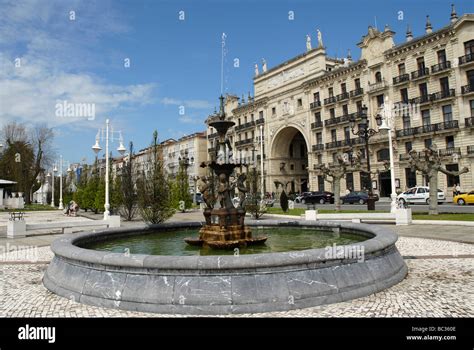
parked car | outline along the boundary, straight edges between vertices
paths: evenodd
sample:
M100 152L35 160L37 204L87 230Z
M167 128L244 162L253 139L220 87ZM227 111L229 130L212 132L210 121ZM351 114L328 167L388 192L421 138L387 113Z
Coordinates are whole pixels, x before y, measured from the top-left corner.
M474 191L471 191L467 193L463 193L453 197L453 202L459 204L457 205L474 204Z
M367 192L361 191L353 191L346 195L341 197L342 204L347 204L345 203L354 204L352 203L366 204L369 196ZM379 196L376 194L372 195L375 199L375 201L379 201Z
M334 203L334 194L330 192L326 191L319 191L317 192L310 192L305 195L301 198L301 203L306 204L310 203L311 204L319 203L321 204L330 203Z
M296 202L294 203L301 203L302 200L304 196L311 193L312 192L304 192L296 196L294 201Z
M429 187L423 186L418 186L411 188L397 196L397 200L404 205L407 203L412 204L429 204L430 201L429 196ZM440 204L446 200L445 195L442 190L438 189L437 191L438 203Z
M202 194L198 192L197 192L195 197L196 199L196 204L199 204L204 202L202 196Z

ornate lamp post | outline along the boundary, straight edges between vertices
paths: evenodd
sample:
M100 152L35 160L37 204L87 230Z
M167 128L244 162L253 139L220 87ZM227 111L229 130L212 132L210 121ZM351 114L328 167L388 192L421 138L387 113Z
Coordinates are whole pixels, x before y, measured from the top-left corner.
M368 108L364 105L361 110L361 122L357 125L358 131L355 130L356 124L355 116L350 119L350 124L353 134L358 136L365 140L365 150L367 161L367 172L369 180L367 207L368 210L375 210L375 199L373 196L373 190L371 176L370 158L369 149L369 139L380 131L374 130L376 129L369 128L369 122L368 118L367 113ZM381 125L382 118L378 114L376 118L377 125Z
M60 194L59 205L59 209L63 210L64 209L63 204L63 166L63 159L61 154L60 157L60 169L59 173L60 179Z
M55 206L54 195L54 191L55 173L58 171L56 165L54 165L52 171L51 170L51 175L49 174L48 173L47 177L51 177L52 181L52 192L51 207L54 208Z
M108 219L110 214L109 191L109 133L112 133L111 139L112 143L114 140L114 136L113 138L114 131L110 130L110 123L109 119L106 119L105 138L106 145L105 154L106 161L105 178L105 200L104 209L105 207L104 216L104 220ZM102 149L99 144L99 140L101 139L103 140L104 129L99 129L99 130L96 136L96 143L92 147L93 150L97 155ZM123 140L122 136L121 131L117 131L119 134L119 138L120 144L117 150L122 156L125 153L126 149L123 144Z

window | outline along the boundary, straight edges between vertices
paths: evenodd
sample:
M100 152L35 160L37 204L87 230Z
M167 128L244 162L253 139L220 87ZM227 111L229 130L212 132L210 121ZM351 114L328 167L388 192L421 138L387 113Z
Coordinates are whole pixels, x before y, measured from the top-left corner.
M446 56L446 52L444 49L442 50L437 51L438 63L445 63L447 61Z
M300 108L301 108L303 104L302 103L302 99L300 98L298 99L297 100L297 107Z
M464 43L465 50L465 54L467 55L474 54L474 40L471 40Z
M321 122L321 112L317 112L313 115L315 115L315 121L317 122Z
M341 93L343 93L343 94L347 92L346 83L342 83L341 86Z
M412 171L411 168L405 168L405 171L406 185L408 188L415 187L416 185L416 171Z
M333 89L331 86L328 90L328 93L329 97L333 97Z
M440 79L440 84L441 90L442 92L447 94L449 90L449 84L448 77L444 77Z
M412 149L412 142L408 141L410 142L406 142L405 145L405 149L406 153L409 153Z
M357 112L361 112L362 108L362 101L357 101L356 104Z
M337 163L337 156L338 154L337 153L333 153L332 156L332 161L333 163Z
M324 188L324 176L320 175L318 175L318 191L322 191L326 190Z
M391 159L389 157L389 149L382 149L377 152L377 159L379 162Z
M245 140L248 139L248 134L249 133L245 132Z
M423 84L419 84L419 88L420 96L426 96L428 95L427 84L425 83L421 83Z
M424 57L421 57L417 58L417 67L419 71L423 71L425 70L425 66Z
M459 184L460 182L460 177L458 176L447 175L446 177L447 179L447 185L448 187L452 187L456 184ZM446 167L447 170L452 171L459 171L459 169L458 164L447 164Z
M348 106L347 104L342 106L343 114L343 115L347 115L349 114L348 111Z
M355 89L360 89L361 87L360 79L358 78L357 77L354 81Z
M313 92L313 100L316 101L320 101L320 96L319 92L315 92L314 94Z
M244 118L244 122L246 125L247 121L247 116L245 116Z
M402 75L406 73L405 63L401 63L398 65L398 69L399 75Z
M345 140L350 140L350 138L351 132L350 127L346 127L345 126L344 131Z
M382 81L382 76L380 71L377 71L375 74L375 79L376 83L381 83Z
M402 88L404 89L400 89L401 101L404 103L408 103L408 89L406 88Z
M272 107L272 115L276 115L276 107Z
M322 164L322 154L318 154L317 159L318 164Z
M430 137L429 139L425 139L424 142L424 146L426 149L431 148L432 144L432 140Z
M346 187L349 191L353 191L354 187L354 182L353 173L346 173Z
M430 115L430 110L423 110L421 111L422 119L422 125L425 126L429 125L431 124Z
M466 72L467 80L467 82L470 87L470 91L473 91L474 89L474 70L470 70Z
M454 136L447 136L446 139L446 148L453 148L455 147L454 140Z
M294 170L294 164L290 164L290 170Z
M252 140L256 139L255 138L255 133L256 132L252 131Z
M264 112L263 111L259 111L259 118L262 119L264 118Z
M336 142L337 140L337 133L336 129L332 129L334 130L331 130L331 138L332 142Z
M384 95L382 94L377 96L376 95L377 105L380 108L384 103Z
M335 110L336 109L332 108L330 110L330 118L333 119L335 118Z
M323 143L322 140L322 133L320 132L318 133L316 133L316 140L317 144L321 144Z
M404 114L402 118L403 124L403 129L409 129L411 127L411 123L409 114L407 113L405 114Z
M241 119L239 117L238 122L239 127L241 124Z
M254 114L251 114L251 122L254 122Z
M452 106L450 105L445 105L447 106L442 106L442 108L443 118L445 122L448 122L453 120L452 113Z
M470 116L473 117L474 117L474 100L470 100L469 102L470 106Z

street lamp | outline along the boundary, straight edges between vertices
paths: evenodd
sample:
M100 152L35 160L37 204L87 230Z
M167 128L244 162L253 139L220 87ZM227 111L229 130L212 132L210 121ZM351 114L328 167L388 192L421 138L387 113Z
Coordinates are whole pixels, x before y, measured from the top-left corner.
M104 209L105 207L104 216L104 220L108 219L110 214L109 191L109 132L112 133L111 139L112 143L114 140L113 136L114 132L113 130L108 131L110 127L110 123L109 119L106 119L105 138L106 145L105 152L106 163L105 178L105 200ZM96 143L92 147L92 148L96 155L102 150L99 144L99 140L101 139L103 140L104 129L99 129L99 130L96 136ZM126 150L123 144L123 140L122 136L121 131L116 131L120 134L119 139L120 144L117 150L122 156Z
M369 139L380 131L374 130L376 129L369 128L369 122L367 114L368 109L364 104L360 114L361 118L360 122L357 126L358 130L355 130L356 125L356 121L354 115L350 120L350 124L353 135L354 134L365 140L365 150L367 161L367 170L369 181L369 189L367 203L367 210L375 210L375 199L373 195L373 190L371 178L370 158L369 149ZM380 115L377 115L375 119L376 119L377 125L380 127L382 119Z
M261 183L262 201L265 197L264 180L264 148L263 129L263 125L260 125L260 158L261 178Z
M391 212L394 214L397 208L397 204L396 197L397 199L395 180L395 176L394 159L392 143L392 130L394 122L393 115L392 115L390 106L388 102L388 98L386 95L384 103L384 107L382 111L382 122L380 126L379 125L379 130L388 130L389 148L390 167L391 185Z
M55 173L58 171L55 163L51 172L52 186L52 192L51 207L54 208L55 208L54 197L54 191ZM49 173L47 177L51 176L50 175Z
M63 159L61 154L60 157L60 170L59 174L60 178L60 194L59 205L59 209L62 210L64 209L63 204L63 191L62 187L63 177Z

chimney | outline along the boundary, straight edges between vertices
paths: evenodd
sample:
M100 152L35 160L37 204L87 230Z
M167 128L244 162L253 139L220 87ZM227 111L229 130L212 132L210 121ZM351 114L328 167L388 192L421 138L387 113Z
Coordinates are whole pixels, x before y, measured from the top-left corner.
M413 40L413 35L412 33L409 25L407 25L406 37L406 41L408 42Z
M426 23L425 30L427 34L433 33L432 32L432 27L429 16L428 14L426 17Z
M451 23L453 23L457 21L458 17L456 13L455 6L453 3L451 6L452 7L450 19Z

